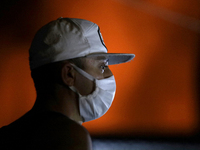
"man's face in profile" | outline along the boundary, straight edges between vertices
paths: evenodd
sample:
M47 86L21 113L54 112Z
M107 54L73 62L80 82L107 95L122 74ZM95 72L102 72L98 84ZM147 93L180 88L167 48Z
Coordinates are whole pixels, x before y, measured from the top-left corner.
M112 74L112 73L108 66L108 59L104 58L106 57L98 56L100 57L96 56L95 57L83 58L84 67L83 70L94 77L95 78L99 80L102 79L107 78L113 75ZM79 73L77 72L78 73L76 79L75 86L79 91L81 95L88 95L92 93L95 89L95 83L92 81L88 79Z

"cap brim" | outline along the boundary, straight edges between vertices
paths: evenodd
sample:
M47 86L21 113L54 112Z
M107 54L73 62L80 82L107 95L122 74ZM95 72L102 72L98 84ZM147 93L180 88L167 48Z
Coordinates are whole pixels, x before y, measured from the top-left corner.
M123 63L131 61L135 56L134 54L120 53L97 53L93 54L87 55L87 57L97 57L101 56L100 57L102 56L109 60L108 63L108 65L111 65Z

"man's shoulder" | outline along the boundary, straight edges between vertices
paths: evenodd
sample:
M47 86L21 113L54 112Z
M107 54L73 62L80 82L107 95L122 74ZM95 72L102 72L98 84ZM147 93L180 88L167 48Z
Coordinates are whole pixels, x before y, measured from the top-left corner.
M91 140L90 136L88 132L83 126L63 115L58 113L53 112L50 112L46 113L31 115L26 115L21 118L13 123L7 126L0 129L1 134L0 137L4 139L4 145L9 145L15 147L15 146L10 144L17 143L18 143L17 146L26 146L25 143L29 146L25 148L39 149L37 148L41 147L41 144L44 149L48 147L48 149L75 149L73 150L80 149L87 150L91 149Z
M47 123L49 128L51 129L55 129L53 131L57 132L57 133L61 132L68 133L78 133L89 134L87 130L80 124L75 121L72 120L65 116L61 114L56 117L51 117L51 119L50 119L45 123Z
M57 146L57 149L67 148L74 149L91 149L91 139L88 131L80 124L66 117L66 118L61 116L60 117L54 118L54 119L49 122L51 122L49 128L52 130L49 130L53 136L53 141L56 143L54 144L61 146L58 148Z

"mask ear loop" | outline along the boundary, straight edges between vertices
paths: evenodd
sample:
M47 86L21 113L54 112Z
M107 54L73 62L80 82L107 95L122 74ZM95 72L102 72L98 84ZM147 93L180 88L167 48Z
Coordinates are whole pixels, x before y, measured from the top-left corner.
M75 68L75 70L88 79L94 82L95 86L95 92L97 87L96 86L96 80L95 82L96 78L95 78L91 75L86 72L78 67L74 64L69 63ZM80 96L82 96L74 86L70 86L70 89L76 93Z
M75 65L70 63L75 69L77 71L82 75L88 79L92 81L96 80L95 79L94 77L86 72Z
M82 75L88 79L92 81L95 81L95 78L91 75L86 72L78 67L74 64L70 63L75 69L77 71ZM79 99L81 97L83 97L77 90L74 86L70 86L69 88L73 91L79 95ZM83 121L84 123L85 121L84 117L81 116L81 115L80 115ZM95 94L98 93L97 89L96 91L95 89Z

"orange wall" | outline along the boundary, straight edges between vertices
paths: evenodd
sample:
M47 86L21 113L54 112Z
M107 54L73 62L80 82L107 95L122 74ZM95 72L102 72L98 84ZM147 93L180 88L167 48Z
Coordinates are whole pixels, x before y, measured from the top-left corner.
M1 26L0 45L0 58L1 62L0 67L0 127L4 125L8 124L18 118L31 108L34 102L36 96L28 65L28 50L32 39L36 31L43 25L50 21L59 17L71 17L87 19L96 23L100 26L104 40L110 52L134 53L136 56L133 62L120 65L110 66L116 78L117 86L117 91L115 99L112 106L106 115L99 119L84 124L91 134L96 135L150 135L154 134L163 135L168 135L193 134L198 126L199 117L198 98L196 92L196 84L198 37L197 27L189 24L198 22L187 18L198 18L200 14L199 9L200 5L198 0L185 1L179 0L140 0L135 1L127 0L86 0L82 1L78 0L71 1L57 0L33 0L27 1L23 0L19 0L16 4L3 11Z

